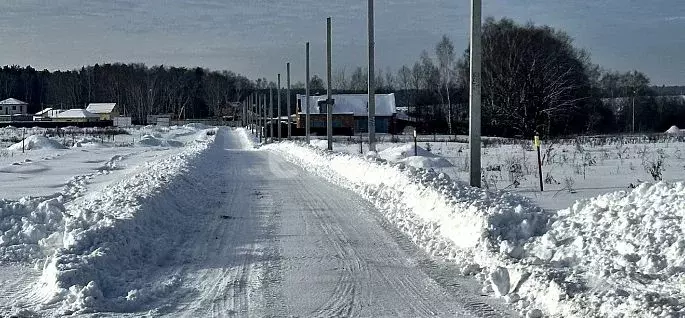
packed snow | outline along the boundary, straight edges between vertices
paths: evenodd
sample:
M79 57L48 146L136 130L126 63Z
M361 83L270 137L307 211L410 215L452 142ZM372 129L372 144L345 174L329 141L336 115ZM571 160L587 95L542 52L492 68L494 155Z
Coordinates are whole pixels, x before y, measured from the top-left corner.
M453 181L444 173L412 167L402 163L341 153L332 153L290 142L262 146L283 156L314 173L362 194L384 212L387 219L434 257L459 264L463 274L474 275L483 282L483 291L502 298L528 317L547 315L566 317L682 317L685 313L683 250L683 219L685 186L682 182L643 184L630 192L623 191L576 202L569 208L554 212L545 211L527 198L509 192L482 190Z
M659 137L575 140L543 144L543 169L546 191L541 193L537 187L537 157L529 144L490 144L483 148L483 190L466 185L468 146L454 142L423 142L416 150L413 143L380 143L377 152L359 155L359 144L335 142L333 152L326 151L327 141L314 139L311 146L291 141L262 145L244 129L234 130L230 138L223 131L197 124L167 127L135 127L113 137L74 127L57 134L45 129L0 128L0 139L6 142L0 154L0 315L61 315L95 313L143 313L163 315L169 299L182 299L190 277L206 275L185 272L189 267L163 267L164 263L182 264L194 249L185 240L201 231L192 213L217 205L217 209L231 208L235 215L220 215L229 219L241 214L235 210L265 204L304 214L284 220L285 224L320 213L314 199L301 201L318 188L331 187L319 195L332 197L336 191L350 191L336 196L331 209L360 205L358 201L344 201L351 194L380 212L381 217L432 258L453 265L461 274L478 280L478 290L500 300L525 317L685 317L685 175L680 163L685 147L674 129ZM347 262L362 252L343 230L344 226L329 227L331 220L319 217L324 234L339 238L329 247ZM235 177L250 186L256 177L274 180L258 189L235 185L224 206L206 194L224 193L225 178ZM264 302L265 290L256 291L268 269L244 263L238 271L251 269L257 277L236 279L235 284L249 284L250 295ZM246 237L239 247L222 246L224 252L240 254L246 244L255 252L267 253L266 243L238 228L230 229ZM290 187L303 187L302 180L325 179L336 186L318 184L286 194ZM358 256L351 269L391 267L366 263ZM348 296L365 297L349 286ZM279 242L289 241L289 235L278 232ZM21 138L26 132L25 153L21 153ZM199 309L198 304L182 304L181 308ZM214 271L212 275L233 275L228 272ZM221 159L222 171L213 171ZM269 232L277 229L276 223L269 225Z
M65 149L65 146L56 141L43 136L36 135L32 135L19 142L14 144L8 147L8 150L14 151L31 150L36 150L47 149L51 150L58 149Z

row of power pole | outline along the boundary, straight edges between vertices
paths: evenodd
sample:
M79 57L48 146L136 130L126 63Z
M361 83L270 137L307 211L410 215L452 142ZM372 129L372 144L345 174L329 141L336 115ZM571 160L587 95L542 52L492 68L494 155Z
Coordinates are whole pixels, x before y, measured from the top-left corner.
M481 25L482 21L481 12L482 5L480 0L471 0L470 49L469 138L470 162L470 185L477 187L481 187ZM269 141L265 130L268 125L269 135L273 141L273 90L269 87L269 105L265 93L253 93L243 102L243 123L260 141L265 143ZM376 151L375 120L376 107L375 92L375 56L374 23L374 0L368 0L368 127L368 151ZM334 101L332 97L332 20L329 16L327 20L327 40L326 45L327 59L327 97L324 102L326 111L327 146L328 150L332 150L333 122L333 115ZM304 103L305 119L305 143L310 144L310 88L310 44L306 41L305 48L305 98ZM292 138L291 121L292 114L290 90L290 62L286 64L287 100L287 139ZM277 141L282 140L281 116L281 74L277 74Z

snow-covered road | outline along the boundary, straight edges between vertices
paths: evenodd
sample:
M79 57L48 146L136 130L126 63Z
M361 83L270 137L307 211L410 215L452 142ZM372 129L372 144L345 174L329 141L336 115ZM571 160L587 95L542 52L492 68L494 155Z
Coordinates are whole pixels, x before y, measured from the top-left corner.
M384 317L457 316L461 317L502 316L494 307L479 301L480 297L461 287L444 287L429 275L444 271L433 266L406 242L383 226L378 213L371 205L356 194L320 179L270 152L250 149L240 137L227 131L219 131L213 152L207 155L216 162L214 175L206 207L210 210L197 219L196 230L179 251L181 289L187 292L174 294L177 300L166 302L169 307L159 312L175 316L199 317L232 315L261 317L270 316L338 317Z
M4 285L0 293L0 315L51 316L76 313L95 316L134 317L142 315L180 317L436 317L510 317L515 313L496 298L481 296L481 282L461 275L455 266L430 258L388 221L371 203L354 192L332 183L289 161L276 152L255 149L242 131L223 128L213 134L201 132L187 147L130 169L60 207L64 220L44 229L52 245L39 241L47 260L37 259L33 268L21 264L0 266L0 276Z

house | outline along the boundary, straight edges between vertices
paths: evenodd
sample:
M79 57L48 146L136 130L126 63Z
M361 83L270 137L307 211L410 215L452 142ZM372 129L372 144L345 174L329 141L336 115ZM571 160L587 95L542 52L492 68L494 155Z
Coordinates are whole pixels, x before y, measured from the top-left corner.
M28 103L18 100L14 98L8 98L0 102L0 115L27 115L28 109Z
M91 103L87 106L86 111L99 116L100 120L106 121L113 120L113 118L119 116L119 111L116 103Z
M362 133L368 131L368 94L335 94L331 96L334 101L333 110L334 118L333 123L334 129L336 126L336 117L338 117L340 122L338 126L347 127L349 124L355 133ZM381 133L388 133L392 132L393 124L396 113L395 96L392 94L375 94L376 106L375 118L376 124L376 132ZM315 128L319 121L312 120L320 115L324 115L323 118L325 124L326 105L325 102L327 96L322 95L318 96L309 96L310 116L311 126ZM306 104L305 95L297 94L298 121L304 116ZM343 118L351 116L353 122L349 122Z
M70 109L57 114L55 121L66 122L95 122L100 121L101 116L90 112L88 110L80 109Z
M33 115L33 121L48 121L55 117L64 110L55 109L51 108L47 108Z

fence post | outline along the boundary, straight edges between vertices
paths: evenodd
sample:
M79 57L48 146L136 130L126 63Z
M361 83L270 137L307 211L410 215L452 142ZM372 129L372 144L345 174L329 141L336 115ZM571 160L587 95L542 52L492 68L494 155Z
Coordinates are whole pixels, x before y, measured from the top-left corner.
M538 166L539 174L539 179L540 191L543 192L544 190L543 184L542 165L541 157L540 140L538 135L536 134L534 138L534 145L537 151Z

